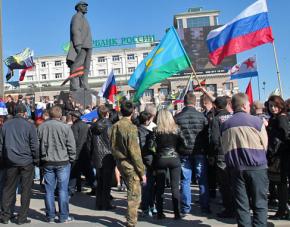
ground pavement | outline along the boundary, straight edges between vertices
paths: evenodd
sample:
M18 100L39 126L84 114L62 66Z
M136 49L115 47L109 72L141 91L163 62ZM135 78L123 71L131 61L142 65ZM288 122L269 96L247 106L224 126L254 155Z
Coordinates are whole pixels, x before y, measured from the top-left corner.
M120 192L113 188L112 195L114 197L113 204L118 207L112 211L95 211L95 198L92 196L86 195L85 192L78 193L71 199L70 208L70 214L75 218L75 222L64 224L57 224L58 226L79 227L121 227L125 226L126 202L126 192ZM215 214L221 211L220 201L219 197L211 201L212 215L205 216L199 212L198 202L194 204L190 215L181 220L177 221L173 219L173 215L171 203L171 197L170 190L167 189L167 192L165 196L165 213L167 218L163 220L158 220L152 217L140 218L137 227L149 227L147 226L158 227L162 226L171 227L182 227L195 226L206 227L213 226L218 227L237 226L234 219L218 219ZM44 202L43 198L44 194L40 192L39 185L35 185L33 191L33 197L30 205L29 218L32 219L32 223L23 226L40 227L52 226L54 224L49 224L45 222ZM268 226L279 226L283 227L290 226L290 221L269 221ZM193 187L193 201L198 201L197 187ZM17 225L12 223L4 226L8 227ZM17 206L19 205L20 199L17 195ZM269 213L273 214L273 210Z

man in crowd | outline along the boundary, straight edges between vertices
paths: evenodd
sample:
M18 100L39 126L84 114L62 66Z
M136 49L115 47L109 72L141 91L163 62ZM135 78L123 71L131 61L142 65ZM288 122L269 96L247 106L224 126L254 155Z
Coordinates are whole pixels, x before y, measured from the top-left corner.
M58 106L53 106L49 111L49 115L50 119L41 124L38 129L38 135L40 142L41 161L44 168L44 175L46 195L45 196L46 214L49 223L53 223L55 220L55 200L54 195L56 186L58 191L59 213L60 213L59 220L60 223L72 222L73 218L69 216L69 205L68 186L70 175L71 162L72 164L76 157L76 148L74 136L70 126L65 124L60 121L62 114L61 108Z
M209 205L207 175L206 155L205 153L208 142L208 121L204 115L196 110L195 106L196 104L196 96L191 92L185 95L184 100L185 108L178 114L175 117L176 122L180 127L187 141L187 146L182 146L178 148L180 153L182 174L181 181L181 212L184 216L189 213L191 209L191 188L190 188L192 176L192 172L194 169L195 176L198 182L199 186L199 191L200 195L199 200L201 206L202 212L208 213L210 212Z
M229 119L232 115L227 110L227 99L224 95L223 97L217 97L214 102L215 106L215 115L212 121L210 133L210 141L213 152L212 156L215 158L215 170L220 191L222 198L224 208L226 208L221 212L217 214L221 218L230 218L234 216L233 209L233 204L232 195L229 172L226 167L225 161L224 152L221 145L221 136L220 132L222 123Z
M266 130L262 120L257 117L250 115L250 104L247 95L243 93L238 93L232 97L232 105L234 112L234 116L224 122L221 127L222 137L222 148L225 153L225 160L227 168L230 170L235 206L237 213L237 218L238 226L267 226L267 197L268 187L267 164L266 152L268 140ZM250 197L252 203L251 207L253 210L253 221L251 217L249 201Z
M80 190L81 186L81 161L80 159L81 153L88 152L86 148L87 148L86 144L89 127L87 124L80 119L81 115L82 114L78 111L73 111L70 115L72 116L72 120L73 124L71 128L73 132L76 144L76 158L74 162L71 167L70 182L69 181L70 189L70 193L72 196L75 192L76 185Z
M208 178L209 194L210 198L215 198L216 196L216 179L215 162L215 158L213 154L212 147L207 145L207 151L206 149L208 163L207 167L208 175L207 173ZM208 121L209 127L210 129L215 113L215 109L213 104L214 98L207 92L203 92L206 90L204 89L200 90L204 93L200 98L200 104L203 110L203 113L205 117L206 117Z
M77 192L81 192L82 188L81 181L81 172L85 175L87 181L92 190L89 194L91 195L95 195L94 174L89 153L87 146L87 138L89 129L89 125L84 122L80 119L82 115L80 111L73 111L67 116L72 116L72 120L73 124L71 127L73 132L76 143L76 159L72 166L71 175L70 188L70 192L73 193L75 192L75 185L77 188Z
M90 149L91 156L90 161L91 159L96 170L96 178L97 182L96 193L96 208L99 210L111 210L115 208L115 206L111 205L110 196L111 187L112 179L115 167L115 163L114 159L112 155L111 142L109 136L109 132L112 126L112 124L109 118L109 110L106 106L102 105L98 107L98 114L99 118L97 122L93 123L90 128L88 139L88 145Z
M131 122L131 118L134 111L134 107L132 102L126 101L121 104L121 111L123 118L112 126L111 138L112 148L112 153L117 163L117 166L121 173L126 183L127 187L128 202L127 225L129 227L136 226L137 222L138 210L141 200L141 182L146 184L145 168L143 164L142 159L140 148L138 142L138 134L137 127Z
M3 158L3 163L6 169L5 181L3 191L2 206L3 212L1 220L2 224L8 224L11 217L11 208L15 199L16 190L18 182L20 182L21 188L21 206L16 223L20 225L32 222L26 218L29 209L31 194L31 189L33 184L34 170L34 165L37 165L39 161L39 148L37 134L35 126L26 120L26 108L23 104L19 104L16 108L17 113L16 117L5 122L2 128L0 138L0 154Z

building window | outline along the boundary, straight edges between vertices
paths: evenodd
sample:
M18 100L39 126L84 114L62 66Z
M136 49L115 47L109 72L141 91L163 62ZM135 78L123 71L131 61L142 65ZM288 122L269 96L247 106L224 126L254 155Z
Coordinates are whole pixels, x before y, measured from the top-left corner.
M114 67L113 72L115 75L120 75L121 73L121 69L119 68L115 68Z
M147 57L148 56L148 52L144 52L146 53L143 53L143 59Z
M62 78L62 73L55 73L55 79L59 79Z
M199 27L210 26L210 18L208 17L199 17L197 18L188 18L187 21L187 27L190 28Z
M61 61L55 61L55 66L61 66Z
M134 73L135 69L135 67L129 67L128 69L128 73Z
M210 92L216 93L217 91L217 85L215 84L208 84L206 85L206 89L209 93Z
M31 75L27 75L26 78L27 81L33 81L33 76Z
M127 56L127 60L134 60L135 59L135 55L133 54L128 54Z
M178 19L177 21L177 25L178 29L183 29L183 20L182 19Z
M167 97L169 95L168 88L161 88L159 89L159 93L162 97L163 96Z
M214 16L214 25L218 25L218 16Z
M46 62L41 62L41 67L46 67Z
M116 56L112 56L112 61L116 62L114 61L120 61L120 56L118 55L114 55Z
M106 61L105 57L98 57L98 62L101 63L106 62Z
M106 74L106 70L104 69L100 70L98 70L99 77L100 76L105 76Z
M153 102L154 98L154 90L152 89L149 89L145 90L143 97L145 102Z
M46 80L47 79L46 74L42 74L41 76L42 80Z
M228 82L224 83L224 90L229 91L231 91L233 87L233 86L232 82Z

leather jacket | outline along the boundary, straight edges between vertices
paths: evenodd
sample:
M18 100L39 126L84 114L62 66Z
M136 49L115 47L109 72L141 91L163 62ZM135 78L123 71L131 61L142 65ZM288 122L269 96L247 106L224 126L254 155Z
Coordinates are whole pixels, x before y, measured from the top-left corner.
M179 157L178 150L177 152L177 147L181 145L185 145L186 141L181 131L179 130L175 133L161 133L154 130L153 136L152 136L150 144L155 144L156 152L156 157L159 158L175 158Z

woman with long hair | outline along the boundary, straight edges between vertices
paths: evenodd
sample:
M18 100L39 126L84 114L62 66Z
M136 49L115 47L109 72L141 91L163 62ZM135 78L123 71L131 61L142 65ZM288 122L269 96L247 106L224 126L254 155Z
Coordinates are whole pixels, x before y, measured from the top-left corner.
M268 169L271 188L273 188L273 185L277 185L278 189L278 210L275 215L270 218L275 219L290 219L290 214L289 209L287 203L288 199L287 184L287 177L289 170L289 162L290 158L288 131L289 133L289 128L288 121L286 104L283 99L279 96L271 96L268 100L268 110L270 115L269 124L267 128L269 140L268 151L267 155L268 157L268 161L269 169Z
M157 189L156 193L157 211L157 218L160 219L166 218L163 212L163 200L165 185L166 175L167 169L169 169L171 185L173 207L174 211L175 219L180 219L180 199L179 186L180 182L181 166L179 156L177 149L178 145L185 142L178 126L175 122L171 113L167 109L163 109L158 112L157 119L157 127L153 130L153 135L150 141L152 147L153 143L156 153L154 163L154 167L156 171L156 175Z

